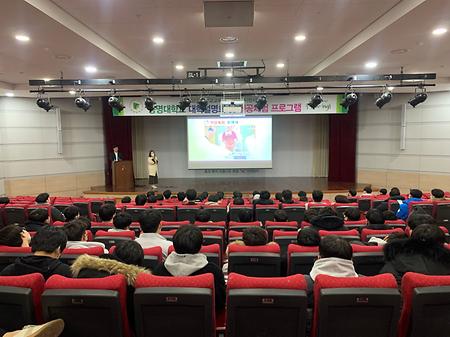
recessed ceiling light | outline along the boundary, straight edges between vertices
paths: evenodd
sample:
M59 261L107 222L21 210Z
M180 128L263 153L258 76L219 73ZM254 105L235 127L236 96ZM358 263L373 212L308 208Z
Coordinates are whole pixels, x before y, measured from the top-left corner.
M439 28L434 29L432 32L433 35L437 36L445 34L448 31L447 28L443 27L439 27Z
M185 67L181 64L177 64L176 66L175 64L175 68L178 70L183 70L184 68Z
M378 64L376 63L378 62L372 61L368 62L365 65L366 68L368 69L372 69L376 68Z
M325 89L321 86L319 86L315 89L318 91L322 91Z
M278 68L284 68L285 66L285 64L280 62L281 63L277 63L276 66Z
M390 51L390 53L395 55L404 54L408 52L408 49L402 48L398 49L395 49Z
M226 75L228 77L232 77L233 76L232 72L227 72Z
M18 34L20 35L15 35L16 40L20 41L21 42L26 42L30 41L30 37L26 35Z
M69 94L71 95L75 95L76 93L76 91L74 90L69 90Z
M237 37L233 36L223 36L225 37L220 37L219 40L221 43L229 44L238 42L239 39Z
M48 82L52 79L48 78L43 78L44 83L45 82Z
M233 52L227 52L225 55L226 58L234 58L234 56L235 56Z
M163 38L159 36L155 36L154 38L153 36L153 43L158 44L162 44L164 43L164 39Z
M5 95L8 97L13 97L16 95L12 92L7 92Z
M295 41L304 41L306 38L306 36L302 34L298 34L300 35L297 35L294 37Z
M390 91L392 91L396 88L392 86L388 86L387 89Z
M84 66L86 67L84 68L87 73L95 73L97 72L97 68L95 66L89 65L88 66Z

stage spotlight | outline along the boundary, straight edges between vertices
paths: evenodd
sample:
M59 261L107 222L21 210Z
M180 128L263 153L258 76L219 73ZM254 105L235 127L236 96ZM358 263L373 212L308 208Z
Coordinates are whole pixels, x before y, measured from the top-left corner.
M392 94L390 91L386 91L378 98L377 99L375 103L378 108L380 109L386 104L390 102L392 98Z
M418 93L416 92L415 96L408 101L408 102L412 107L416 107L419 104L424 102L427 98L427 94L425 90L422 90L424 91Z
M180 101L178 105L178 106L183 113L187 107L188 108L189 107L191 103L191 99L187 96L184 96Z
M84 98L82 97L77 97L75 100L75 105L79 108L84 109L82 110L87 111L91 106L90 102Z
M352 92L346 94L344 100L339 104L342 106L348 109L349 107L350 106L358 102L358 97L356 93Z
M156 103L156 102L152 97L148 96L145 99L144 103L146 108L149 112L152 112L154 110Z
M206 111L208 106L208 102L207 98L202 96L202 98L201 96L198 102L198 106L201 111L204 112Z
M121 103L119 98L115 96L110 96L108 100L108 104L109 104L111 108L116 109L120 111L121 111L126 107Z
M323 99L320 94L316 94L314 95L313 95L308 105L309 106L313 109L314 109L323 102Z
M267 99L266 95L262 95L257 98L255 106L260 111L265 107L267 103Z
M37 106L47 111L47 112L54 107L50 102L48 98L44 98L40 97L41 98L38 98L36 102Z

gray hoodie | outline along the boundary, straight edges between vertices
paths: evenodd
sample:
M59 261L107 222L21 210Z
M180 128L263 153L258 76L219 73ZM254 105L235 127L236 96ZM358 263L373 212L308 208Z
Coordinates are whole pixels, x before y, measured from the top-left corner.
M173 252L165 259L164 265L168 272L174 276L187 276L205 267L209 263L205 255L200 253L194 254L180 254Z

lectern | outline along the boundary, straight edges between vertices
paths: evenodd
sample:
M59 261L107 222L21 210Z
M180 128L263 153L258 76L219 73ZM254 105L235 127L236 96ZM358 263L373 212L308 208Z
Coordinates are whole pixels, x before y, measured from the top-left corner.
M134 178L133 165L132 161L115 161L112 165L112 173L113 191L133 191L134 187Z

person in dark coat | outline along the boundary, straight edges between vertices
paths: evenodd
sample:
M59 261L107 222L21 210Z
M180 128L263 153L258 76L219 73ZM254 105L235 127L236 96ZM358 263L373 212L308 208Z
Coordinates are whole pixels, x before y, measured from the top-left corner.
M217 309L221 309L225 307L226 288L222 270L215 264L209 262L204 254L199 253L203 240L203 236L201 230L197 227L190 225L179 227L173 238L173 244L175 251L168 255L165 261L156 267L152 274L162 276L194 276L208 273L212 273L214 277L215 297L215 304Z
M344 222L343 218L338 216L336 212L330 207L324 207L320 209L317 217L312 218L311 221L312 227L316 230L338 231L347 229L344 226Z
M48 225L49 219L48 210L44 208L37 208L30 212L28 216L28 220L25 223L24 229L29 232L37 232L41 230L44 226Z
M438 226L430 224L422 224L413 230L410 238L389 240L384 249L385 260L386 262L380 273L390 273L394 275L400 285L403 275L407 272L414 272L429 275L450 275L450 251L444 247L445 238L445 234Z
M60 211L55 207L50 205L49 193L40 193L35 199L36 205L41 205L48 206L50 207L51 217L53 221L60 221L64 222L65 218L61 211Z

